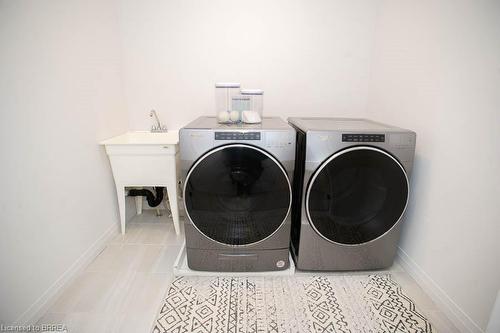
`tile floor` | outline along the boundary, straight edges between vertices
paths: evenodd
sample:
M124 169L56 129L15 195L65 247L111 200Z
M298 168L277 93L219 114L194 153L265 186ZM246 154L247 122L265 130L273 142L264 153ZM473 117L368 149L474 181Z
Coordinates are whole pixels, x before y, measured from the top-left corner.
M156 217L154 211L146 210L143 214L135 217L127 224L127 231L125 235L117 235L95 259L63 293L48 311L40 320L38 324L65 324L70 333L90 332L94 333L105 332L131 332L138 333L150 331L163 297L173 277L172 267L183 241L183 234L176 236L171 220L167 221L166 216ZM393 266L388 270L433 324L438 332L457 332L451 321L439 310L430 298L396 261Z

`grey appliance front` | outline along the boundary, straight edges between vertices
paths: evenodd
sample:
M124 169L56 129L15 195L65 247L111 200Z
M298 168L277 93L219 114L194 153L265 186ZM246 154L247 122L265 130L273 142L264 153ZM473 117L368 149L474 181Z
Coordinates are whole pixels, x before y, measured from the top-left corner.
M408 201L409 193L409 173L413 160L415 136L413 132L360 119L344 119L329 121L320 121L294 122L291 118L290 123L297 127L297 156L294 180L294 199L292 237L292 246L297 268L305 270L362 270L383 268L391 265L397 248L401 224ZM330 123L331 127L324 127Z
M188 264L191 269L210 271L256 271L279 270L289 268L288 249L290 240L291 208L292 191L290 178L293 172L295 135L293 129L284 122L275 120L264 122L264 127L253 126L243 127L209 125L216 128L205 128L208 119L204 119L182 129L180 135L185 210L187 216L185 227Z

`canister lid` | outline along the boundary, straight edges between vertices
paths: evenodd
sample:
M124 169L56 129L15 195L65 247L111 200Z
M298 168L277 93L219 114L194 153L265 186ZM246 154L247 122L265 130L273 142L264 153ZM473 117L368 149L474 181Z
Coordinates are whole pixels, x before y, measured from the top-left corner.
M234 100L250 100L250 97L248 96L239 96L238 95L231 97L233 101Z
M215 83L215 87L218 88L240 88L241 84L240 83L228 82L217 82L219 83Z
M244 95L263 95L263 90L259 89L243 89L239 92Z

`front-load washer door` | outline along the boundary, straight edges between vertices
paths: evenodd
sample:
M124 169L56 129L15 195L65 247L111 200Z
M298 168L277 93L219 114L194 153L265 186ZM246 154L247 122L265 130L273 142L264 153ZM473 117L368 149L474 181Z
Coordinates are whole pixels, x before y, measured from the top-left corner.
M184 187L184 198L186 211L191 222L200 232L210 239L223 244L236 246L254 244L267 238L277 231L284 222L289 212L291 204L291 187L287 174L279 162L267 152L257 147L244 144L231 144L213 149L197 160L188 173Z
M327 240L336 243L352 245L365 243L374 240L389 231L400 219L406 208L409 192L409 186L407 174L401 164L390 154L378 148L365 146L358 146L343 150L329 157L317 170L310 179L306 194L306 211L310 223L317 233Z

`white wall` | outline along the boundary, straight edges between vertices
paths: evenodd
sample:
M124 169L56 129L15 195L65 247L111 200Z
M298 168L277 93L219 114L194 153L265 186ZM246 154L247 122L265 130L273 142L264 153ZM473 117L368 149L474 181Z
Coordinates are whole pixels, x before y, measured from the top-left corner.
M417 132L417 148L413 179L413 194L401 246L427 276L437 284L466 315L482 329L486 328L489 315L500 287L500 175L500 1L405 1L395 0L382 2L377 26L368 111L370 117L412 129Z
M265 90L264 103L264 114L281 116L306 115L359 116L363 114L366 102L374 27L378 2L369 0L339 1L326 0L300 1L281 0L273 1L258 0L252 1L217 0L211 1L181 0L161 1L124 0L122 9L124 77L130 125L132 129L150 129L149 109L155 108L169 128L179 128L201 115L214 115L214 83L218 81L237 81L249 88L261 88Z
M0 145L1 149L0 234L0 323L7 323L29 319L33 313L26 312L78 260L105 232L118 225L116 198L109 164L103 149L96 144L100 140L127 130L127 117L123 106L119 67L118 9L112 1L61 1L0 1Z

